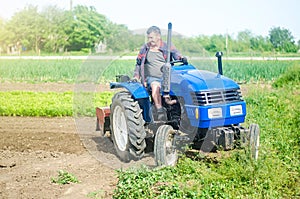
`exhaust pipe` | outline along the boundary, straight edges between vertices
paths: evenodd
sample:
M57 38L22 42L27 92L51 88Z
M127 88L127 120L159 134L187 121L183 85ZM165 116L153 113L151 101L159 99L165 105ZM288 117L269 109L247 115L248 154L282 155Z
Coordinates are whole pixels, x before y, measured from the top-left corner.
M171 50L170 51L171 47L172 27L172 23L168 23L168 27L167 44L167 59L165 64L164 64L162 69L163 73L162 88L164 95L169 95L170 89L170 84L171 66L170 62Z
M171 56L171 46L172 28L172 23L168 23L168 27L167 44L167 60L165 64L163 66L163 77L162 84L163 96L167 104L172 105L176 103L178 101L176 100L172 100L170 97L169 92L170 94L171 74L171 66L170 62Z
M218 58L218 71L220 75L223 75L222 64L222 58L223 54L220 50L219 52L217 52L215 56Z

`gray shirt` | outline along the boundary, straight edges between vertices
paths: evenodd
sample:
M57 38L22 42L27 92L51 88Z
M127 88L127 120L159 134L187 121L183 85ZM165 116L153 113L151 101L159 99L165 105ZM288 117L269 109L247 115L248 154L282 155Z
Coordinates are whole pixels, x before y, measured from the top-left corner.
M161 78L162 76L161 68L165 63L166 62L163 56L162 52L159 51L159 52L148 51L145 64L145 77L152 76L150 77L154 77Z

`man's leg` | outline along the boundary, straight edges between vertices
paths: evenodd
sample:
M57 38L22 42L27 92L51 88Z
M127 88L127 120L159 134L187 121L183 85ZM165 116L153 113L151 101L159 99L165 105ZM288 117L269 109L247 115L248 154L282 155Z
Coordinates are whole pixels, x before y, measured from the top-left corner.
M156 108L158 110L162 108L162 105L160 91L160 83L156 81L153 81L151 84L152 93L152 97Z
M163 110L162 104L160 90L160 83L156 81L155 81L151 83L152 95L153 100L157 111L157 118L159 121L163 121L167 120L164 109Z

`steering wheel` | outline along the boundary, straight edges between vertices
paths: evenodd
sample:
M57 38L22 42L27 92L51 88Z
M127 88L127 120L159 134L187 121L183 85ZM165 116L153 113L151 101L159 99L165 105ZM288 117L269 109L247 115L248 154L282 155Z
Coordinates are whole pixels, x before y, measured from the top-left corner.
M184 62L181 60L173 60L169 62L171 63L169 64L182 63Z
M173 65L176 63L183 63L180 65L188 65L188 62L186 57L182 57L181 59L177 60L170 61L170 64Z

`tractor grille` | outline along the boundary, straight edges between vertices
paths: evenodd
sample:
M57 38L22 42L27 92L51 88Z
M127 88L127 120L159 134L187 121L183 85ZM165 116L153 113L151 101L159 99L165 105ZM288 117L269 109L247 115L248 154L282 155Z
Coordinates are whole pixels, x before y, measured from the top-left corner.
M216 104L226 103L239 101L243 101L240 90L236 89L233 89L229 90L225 90L207 91L203 91L195 92L191 93L194 105L202 106Z

